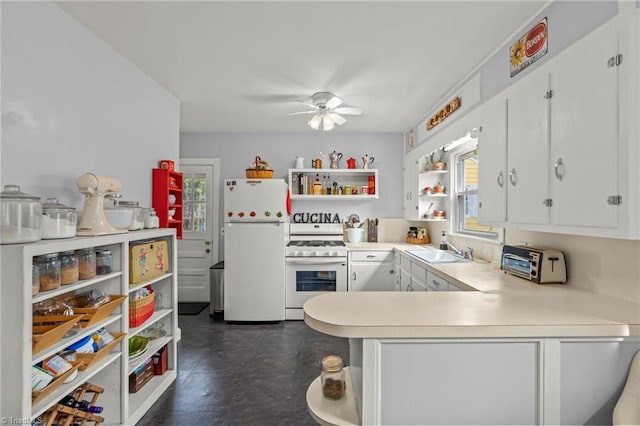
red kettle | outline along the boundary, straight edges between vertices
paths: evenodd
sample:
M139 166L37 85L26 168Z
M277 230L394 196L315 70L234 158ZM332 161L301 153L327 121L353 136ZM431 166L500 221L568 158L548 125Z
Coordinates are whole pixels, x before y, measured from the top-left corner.
M352 157L346 160L348 170L349 169L355 169L356 167L356 159L355 159Z

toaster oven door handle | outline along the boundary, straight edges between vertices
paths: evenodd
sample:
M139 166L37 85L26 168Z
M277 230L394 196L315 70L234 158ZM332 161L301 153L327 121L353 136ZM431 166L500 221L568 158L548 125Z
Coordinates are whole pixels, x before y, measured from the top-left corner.
M515 260L529 263L530 261L530 259L517 255L509 253L507 253L503 255L504 258L511 259Z

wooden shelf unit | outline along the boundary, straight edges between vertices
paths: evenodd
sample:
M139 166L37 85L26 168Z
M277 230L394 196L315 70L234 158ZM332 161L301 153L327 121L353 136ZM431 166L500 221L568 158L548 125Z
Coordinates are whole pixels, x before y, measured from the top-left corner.
M176 229L176 239L182 239L183 203L183 173L171 170L153 168L153 182L152 207L154 208L159 219L160 228L171 228ZM175 203L169 203L169 196L173 194L176 198ZM176 209L173 218L170 218L168 213L170 209ZM171 184L172 178L175 185Z

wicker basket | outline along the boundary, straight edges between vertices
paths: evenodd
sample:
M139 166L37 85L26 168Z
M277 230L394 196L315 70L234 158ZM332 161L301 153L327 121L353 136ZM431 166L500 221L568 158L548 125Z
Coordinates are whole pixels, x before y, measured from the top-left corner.
M422 238L406 237L406 242L412 244L426 244L430 243L430 240L428 236L424 238Z
M137 327L141 325L153 315L154 311L154 297L155 293L152 293L140 299L134 300L129 300L129 328Z
M247 178L256 179L267 179L272 178L273 174L273 170L270 170L246 169L246 176Z
M265 179L272 178L273 174L273 170L269 169L258 169L258 165L262 164L264 167L268 166L268 163L260 158L259 156L256 156L255 161L255 168L250 168L246 169L246 177L253 179Z

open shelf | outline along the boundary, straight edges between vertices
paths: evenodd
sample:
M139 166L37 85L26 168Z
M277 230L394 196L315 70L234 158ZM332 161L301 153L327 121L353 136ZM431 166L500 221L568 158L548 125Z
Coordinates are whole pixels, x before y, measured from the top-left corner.
M352 426L361 425L360 415L351 379L349 367L345 367L345 396L339 400L336 401L325 398L322 393L321 377L317 377L309 386L306 394L306 398L308 410L312 417L321 425L348 425Z

